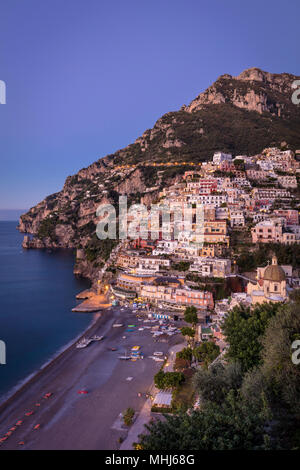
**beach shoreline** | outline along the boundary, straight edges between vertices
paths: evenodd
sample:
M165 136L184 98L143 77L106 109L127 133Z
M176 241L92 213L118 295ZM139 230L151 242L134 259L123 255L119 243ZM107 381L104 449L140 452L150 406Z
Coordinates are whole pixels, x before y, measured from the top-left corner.
M157 347L148 328L141 331L136 327L135 333L128 333L125 326L136 322L136 314L130 309L125 309L117 306L105 311L82 335L95 334L103 336L104 340L90 344L87 348L78 349L71 345L61 354L33 377L0 407L0 437L7 436L8 431L13 430L1 445L1 450L14 450L18 449L31 450L73 450L119 449L121 443L127 436L129 430L120 421L121 412L131 406L139 416L153 382L153 377L161 365L150 358ZM131 349L135 344L139 344L145 356L143 360L135 361L119 361L119 355ZM159 349L166 355L170 344L162 342ZM114 328L114 323L122 323L124 327ZM45 394L51 394L48 400Z
M0 398L0 414L5 411L6 408L11 405L11 403L23 393L27 391L28 387L29 387L39 380L46 373L60 361L73 348L77 342L87 335L94 333L94 330L98 328L100 320L102 317L102 313L98 312L99 317L91 321L87 328L82 332L63 346L46 362L37 370L33 372L28 376L21 381L20 385L17 384L9 391L3 396L3 399Z

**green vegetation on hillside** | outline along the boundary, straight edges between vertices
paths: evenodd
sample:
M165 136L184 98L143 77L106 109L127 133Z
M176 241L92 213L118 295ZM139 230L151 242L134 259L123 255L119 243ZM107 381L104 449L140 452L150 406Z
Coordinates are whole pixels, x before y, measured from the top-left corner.
M229 344L227 355L231 360L238 361L245 372L259 365L262 359L261 355L262 349L260 338L264 333L272 316L274 316L281 307L281 303L264 303L253 308L241 306L234 307L229 313L224 322L222 329Z
M300 148L300 114L294 105L289 114L283 117L278 117L266 112L261 114L257 112L239 108L228 102L227 103L206 105L200 110L190 113L182 110L165 114L160 120L163 126L168 126L173 130L172 139L180 141L184 144L180 147L165 148L161 145L165 142L165 132L158 128L155 138L149 139L146 151L142 152L139 144L130 145L125 152L124 157L116 156L116 162L128 164L137 163L145 161L162 162L191 162L196 163L210 159L214 152L220 150L231 153L235 155L240 154L254 155L258 153L264 148L270 146L279 146L284 139L292 149Z
M39 226L38 232L37 234L40 239L46 238L49 237L52 241L56 241L55 229L57 224L58 224L58 215L54 215L51 217L49 216L42 220Z
M146 426L147 432L140 436L139 448L146 450L217 450L246 449L250 450L265 449L300 449L300 366L292 361L292 343L300 338L300 305L299 296L294 296L294 300L288 304L263 304L250 311L240 306L231 313L225 330L229 344L228 363L219 362L206 369L201 368L194 374L193 381L195 393L200 397L200 409L181 412L152 422Z
M101 258L102 260L107 261L113 248L117 245L117 240L106 239L104 240L99 240L95 234L91 239L88 244L85 248L85 252L86 258L89 262L94 262L97 258Z
M260 244L257 248L250 252L249 250L242 252L239 256L236 261L241 273L242 272L251 271L255 269L259 266L265 266L267 262L271 258L272 254L276 255L278 260L278 264L292 265L295 268L300 267L300 244L286 245L278 243L270 243L268 244Z

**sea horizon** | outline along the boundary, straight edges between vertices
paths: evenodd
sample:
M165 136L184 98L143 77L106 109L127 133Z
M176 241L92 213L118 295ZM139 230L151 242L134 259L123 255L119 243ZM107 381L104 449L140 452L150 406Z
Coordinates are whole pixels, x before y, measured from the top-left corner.
M19 217L29 209L0 209L0 221L6 222L7 221L14 222L18 223Z

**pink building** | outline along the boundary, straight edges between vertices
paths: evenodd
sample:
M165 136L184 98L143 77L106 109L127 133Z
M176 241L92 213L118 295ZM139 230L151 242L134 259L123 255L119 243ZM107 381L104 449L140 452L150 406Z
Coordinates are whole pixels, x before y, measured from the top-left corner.
M250 170L246 170L247 177L250 179L262 181L267 179L268 172L264 170L258 170L248 169Z
M182 289L176 289L175 299L176 297L176 303L183 304L188 306L193 305L198 308L204 308L213 309L214 305L213 296L211 292L207 291L190 290Z
M234 172L235 170L235 166L233 162L226 160L225 160L220 163L219 168L221 171L228 172Z
M288 225L298 225L299 223L299 217L298 212L297 210L287 209L289 210L279 209L277 210L275 210L274 213L277 217L282 217L286 219L287 226Z
M184 307L192 305L200 309L213 309L214 306L213 295L211 292L207 291L193 290L184 288L180 288L171 286L166 286L151 284L146 284L141 287L140 294L141 296L151 302L163 302L171 305L175 305Z
M258 223L255 227L251 229L252 241L254 243L271 243L271 242L287 244L292 244L296 242L296 234L284 229L283 224L280 219L270 219Z

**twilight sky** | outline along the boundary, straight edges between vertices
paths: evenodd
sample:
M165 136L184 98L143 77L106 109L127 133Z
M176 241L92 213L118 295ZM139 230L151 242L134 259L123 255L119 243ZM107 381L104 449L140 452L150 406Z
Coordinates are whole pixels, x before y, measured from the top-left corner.
M278 0L253 0L249 2L238 0L62 0L0 0L0 79L7 83L7 105L0 105L0 209L30 208L47 195L60 190L66 177L99 158L131 143L146 129L151 127L161 115L188 103L223 73L237 75L244 69L255 66L271 72L289 72L300 76L299 43L300 0L290 0L284 3Z

